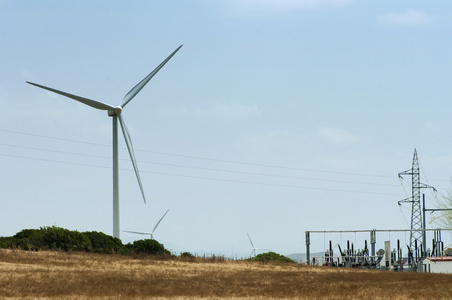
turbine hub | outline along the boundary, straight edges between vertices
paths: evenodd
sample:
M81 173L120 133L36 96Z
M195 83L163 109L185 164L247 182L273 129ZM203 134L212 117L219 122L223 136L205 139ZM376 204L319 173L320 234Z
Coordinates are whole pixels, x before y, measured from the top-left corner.
M108 110L108 115L111 116L117 115L121 114L122 110L122 107L121 106L117 106L112 110Z

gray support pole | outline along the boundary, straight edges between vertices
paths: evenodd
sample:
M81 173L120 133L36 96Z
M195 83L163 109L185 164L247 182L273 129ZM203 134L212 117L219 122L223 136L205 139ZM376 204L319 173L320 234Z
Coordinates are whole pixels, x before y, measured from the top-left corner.
M370 235L371 251L371 255L373 258L376 254L375 250L376 240L376 231L375 229L370 231Z
M307 265L311 264L310 263L310 232L308 231L305 232L306 249L306 255Z
M441 231L439 228L438 232L439 230L439 238L441 246L440 250L441 248L440 255L438 256L442 256L444 255L443 251L444 252L443 244L441 235Z
M120 220L119 211L119 180L118 169L119 171L118 162L118 117L116 114L112 116L113 128L113 237L120 238L120 231L119 218Z
M426 235L426 227L425 210L426 212L425 205L425 194L423 194L423 207L422 209L423 213L422 218L423 222L422 231L423 229L422 244L423 249L422 247L424 253L421 254L422 257L425 257L426 255Z

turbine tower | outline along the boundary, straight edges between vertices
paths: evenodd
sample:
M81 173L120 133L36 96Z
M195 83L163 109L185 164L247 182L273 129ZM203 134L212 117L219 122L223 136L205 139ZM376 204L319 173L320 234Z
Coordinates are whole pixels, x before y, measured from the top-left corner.
M137 234L144 235L150 235L150 239L154 239L153 236L153 234L159 225L160 223L166 215L168 213L169 209L165 212L165 213L156 224L153 229L152 232L144 232L128 231L123 231L125 232Z
M82 97L27 81L30 84L70 98L97 109L108 111L108 116L112 117L113 125L113 236L120 239L119 208L119 200L118 149L118 119L120 124L123 134L134 169L140 189L145 204L146 200L137 165L130 136L122 115L122 111L124 108L141 90L152 78L176 53L182 46L181 45L174 51L159 65L148 75L126 94L121 105L119 106L114 106L98 101Z

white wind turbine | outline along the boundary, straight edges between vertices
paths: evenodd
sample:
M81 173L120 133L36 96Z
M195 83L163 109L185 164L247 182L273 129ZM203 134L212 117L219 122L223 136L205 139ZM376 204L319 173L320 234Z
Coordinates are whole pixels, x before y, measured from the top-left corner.
M253 254L255 257L256 253L256 250L264 250L269 251L269 249L265 249L255 248L253 243L248 233L247 233L249 240L253 249L251 253L250 254L250 258Z
M127 231L123 231L125 232L137 234L144 235L150 235L150 239L154 239L153 236L153 234L159 225L160 223L166 215L168 213L169 209L165 212L165 213L156 224L153 229L152 232L143 232Z
M97 109L108 111L108 116L112 117L113 123L113 236L119 238L120 238L119 212L119 188L118 165L118 118L135 172L141 192L144 201L146 204L146 200L138 169L134 153L130 136L121 113L123 109L141 90L149 81L176 53L182 46L181 45L172 53L158 66L148 75L126 94L121 105L119 106L114 106L98 101L75 95L51 88L27 81L30 84L70 98Z

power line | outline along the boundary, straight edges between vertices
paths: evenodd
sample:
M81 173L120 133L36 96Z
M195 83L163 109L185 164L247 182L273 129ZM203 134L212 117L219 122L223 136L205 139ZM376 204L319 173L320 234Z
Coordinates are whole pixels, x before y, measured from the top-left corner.
M145 173L178 177L199 179L226 182L240 183L249 184L269 186L281 187L301 189L316 190L326 191L341 192L363 194L382 195L397 196L401 196L398 194L391 193L373 192L369 192L348 190L325 188L321 188L301 186L280 184L270 183L266 183L250 181L245 181L229 179L223 179L208 177L167 173L160 172L144 171L141 170L140 172ZM69 162L65 161L61 161L46 159L32 158L23 156L15 155L0 154L0 156L12 157L17 158L35 160L49 162L65 164L81 166L86 166L99 168L110 169L110 167L87 164ZM130 169L122 169L120 170L133 171Z
M171 153L148 150L136 149L134 150L140 152L144 152L162 155L187 158L200 160L211 161L244 165L264 167L281 169L301 171L305 171L323 173L338 174L347 175L362 176L371 177L390 178L394 178L393 176L369 174L361 173L341 172L321 170L303 168L291 167L275 165L263 164L229 160L209 158L196 156L187 155ZM11 133L44 138L69 142L92 145L103 147L112 147L102 144L88 142L63 138L54 137L35 134L26 133L15 131L0 129L0 131Z
M82 141L75 140L63 138L47 136L35 134L21 132L15 131L10 130L0 129L0 131L17 134L31 136L36 137L49 139L58 140L76 143L80 143L85 144L98 146L105 147L112 147L102 144L94 143Z
M85 166L99 168L106 168L111 169L111 167L103 166L88 164L80 163L76 163L64 161L60 161L48 159L37 158L33 158L24 156L16 155L4 154L0 154L0 156L10 157L24 159L32 160L49 162L56 163L64 164L81 166Z
M231 173L239 174L252 175L281 178L292 179L296 179L327 182L344 183L353 184L370 185L377 186L398 187L398 185L388 184L373 183L339 180L327 179L323 179L308 177L281 175L272 174L241 171L213 168L191 166L174 164L156 162L142 161L138 161L141 163L182 168L183 168L212 171ZM41 151L54 153L67 154L79 156L106 159L111 159L111 157L102 156L77 153L74 152L62 151L32 147L11 145L9 144L0 143L0 146L4 146L17 148ZM124 161L126 159L120 159Z
M340 183L356 184L380 186L396 187L396 185L339 180L285 175L279 175L264 173L249 172L223 169L192 166L164 163L156 162L142 161L139 163L144 163L165 166L180 168L185 168L210 171L223 172L250 175L271 177L291 179L309 180L316 181ZM358 173L353 173L329 171L273 165L253 163L220 159L215 159L202 157L146 150L141 150L137 149L136 151L144 152L175 157L181 157L200 160L237 164L252 166L274 168L298 171L304 171L324 173L348 175L355 175L371 177L389 178L393 179L393 176L378 175ZM395 195L396 194L384 193L364 192L335 189L326 189L310 187L305 187L277 184L262 183L249 181L232 180L224 179L217 179L210 177L199 177L191 175L185 175L143 171L147 173L183 177L223 181L270 185L310 189L340 191L356 193ZM112 148L104 144L94 143L77 140L27 133L16 131L0 129L0 131L9 133L63 141L67 142L105 147ZM52 150L32 147L19 146L4 144L0 145L19 148L50 152L106 159L112 159L109 157L84 154L72 152ZM52 162L104 168L106 167L81 163L71 163L52 160L35 158L38 160ZM9 155L12 157L28 159L35 159L28 157Z

